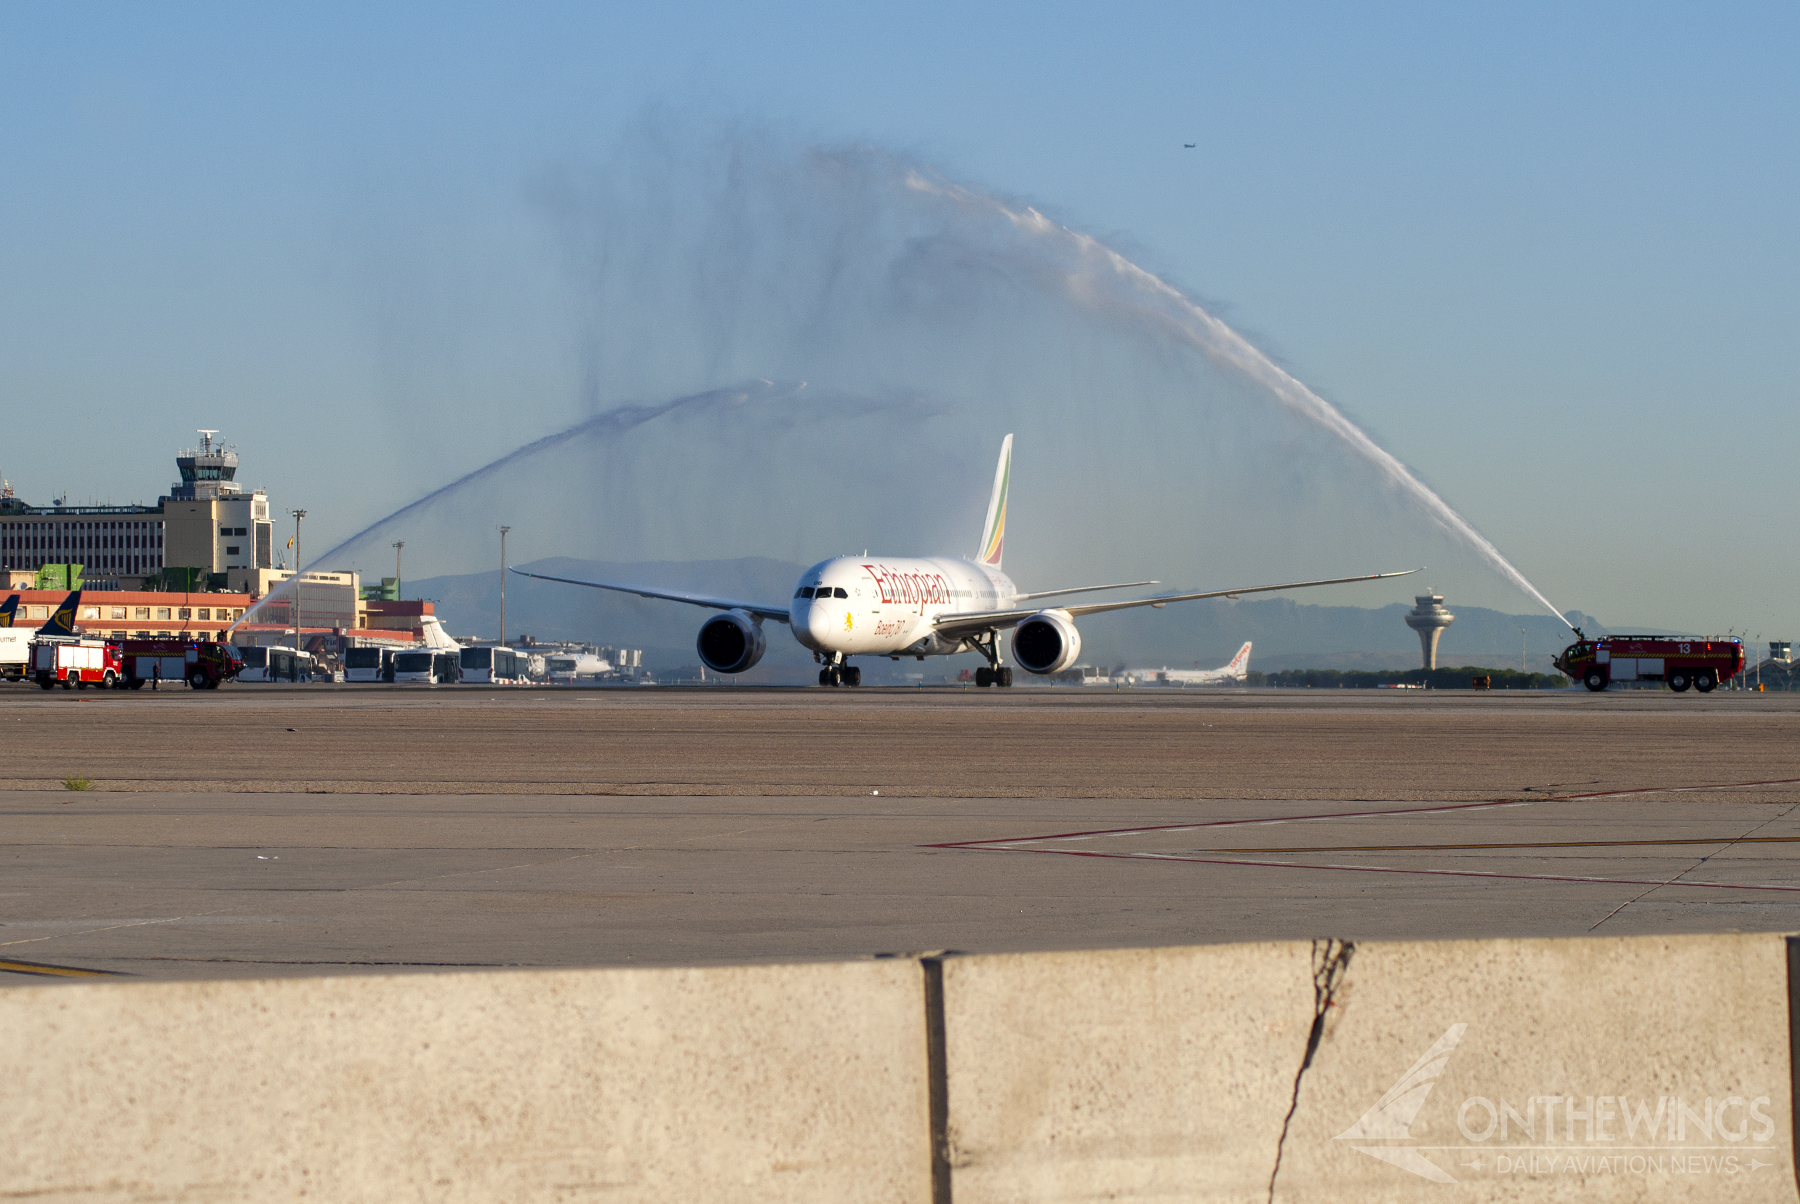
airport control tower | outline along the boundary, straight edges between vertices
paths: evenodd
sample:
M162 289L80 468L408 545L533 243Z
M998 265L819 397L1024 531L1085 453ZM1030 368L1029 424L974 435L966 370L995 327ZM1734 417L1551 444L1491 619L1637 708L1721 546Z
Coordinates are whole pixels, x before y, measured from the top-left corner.
M172 485L170 497L177 500L209 500L222 497L233 497L241 493L242 487L234 482L239 463L235 448L221 447L213 437L218 434L218 430L199 430L204 439L199 449L184 449L178 453L177 464L182 480Z
M1405 623L1417 632L1420 638L1424 669L1431 670L1436 668L1438 642L1442 633L1454 620L1455 616L1443 608L1443 596L1432 593L1415 597L1416 607L1405 615Z

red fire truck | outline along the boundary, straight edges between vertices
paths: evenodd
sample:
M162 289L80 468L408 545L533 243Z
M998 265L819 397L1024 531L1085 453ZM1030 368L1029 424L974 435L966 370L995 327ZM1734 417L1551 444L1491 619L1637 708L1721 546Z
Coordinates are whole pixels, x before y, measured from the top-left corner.
M220 682L235 679L245 664L231 644L175 639L123 640L118 646L123 664L121 684L135 690L154 680L173 682L185 680L194 689L217 688Z
M38 684L47 691L60 681L65 689L95 685L105 689L117 686L122 678L122 666L117 645L101 641L81 639L44 639L32 642L31 651L31 671Z
M1583 638L1569 647L1552 663L1565 674L1584 683L1590 691L1600 692L1613 682L1664 681L1674 692L1684 692L1691 686L1704 694L1739 673L1746 663L1741 640L1709 640L1623 635L1591 639Z

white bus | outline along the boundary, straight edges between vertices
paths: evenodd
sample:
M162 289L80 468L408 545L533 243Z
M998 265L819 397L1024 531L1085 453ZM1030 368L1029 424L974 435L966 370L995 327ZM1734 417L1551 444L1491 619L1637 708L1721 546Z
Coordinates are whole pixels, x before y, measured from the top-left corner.
M241 682L311 682L316 659L309 653L288 648L247 646L239 649L245 665L236 678Z
M393 658L393 680L397 683L454 684L461 676L458 651L428 649L397 651Z
M510 649L495 647L465 648L460 651L461 680L465 683L515 684L526 679L526 658Z
M397 654L394 649L378 646L347 649L343 655L345 682L355 683L390 682L395 678L394 659Z
M546 654L544 676L551 683L576 684L581 679L595 680L611 673L614 669L610 662L588 651L583 650L576 652L563 652Z

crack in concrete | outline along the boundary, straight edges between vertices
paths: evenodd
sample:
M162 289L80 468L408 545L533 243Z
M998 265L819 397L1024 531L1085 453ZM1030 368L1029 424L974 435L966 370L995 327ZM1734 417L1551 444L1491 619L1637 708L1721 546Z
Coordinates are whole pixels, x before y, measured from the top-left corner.
M1323 1037L1328 1013L1333 1006L1354 952L1354 942L1327 939L1312 941L1312 971L1314 994L1314 1017L1310 1028L1302 1062L1296 1072L1290 1104L1282 1123L1268 1189L1268 1200L1273 1204L1278 1176L1292 1119L1297 1110L1303 1078L1312 1062Z

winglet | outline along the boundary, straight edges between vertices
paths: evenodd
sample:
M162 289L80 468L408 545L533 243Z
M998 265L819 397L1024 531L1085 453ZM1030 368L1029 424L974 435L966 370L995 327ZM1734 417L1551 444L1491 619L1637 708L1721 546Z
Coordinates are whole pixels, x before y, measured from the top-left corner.
M14 617L20 603L21 594L15 593L8 597L4 604L0 604L0 628L9 628L13 625Z
M56 609L51 618L39 629L37 635L48 637L73 637L77 634L75 630L75 619L82 591L77 590L70 593Z
M990 503L985 522L980 546L976 559L978 563L999 569L1002 562L1007 500L1010 482L1010 464L1014 434L1009 433L1003 441L996 472Z

